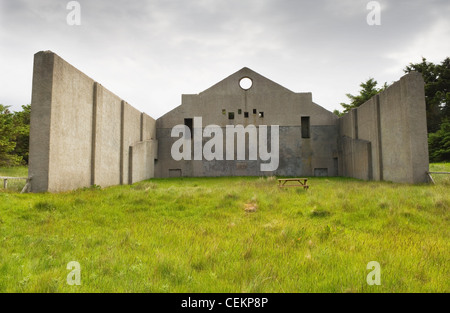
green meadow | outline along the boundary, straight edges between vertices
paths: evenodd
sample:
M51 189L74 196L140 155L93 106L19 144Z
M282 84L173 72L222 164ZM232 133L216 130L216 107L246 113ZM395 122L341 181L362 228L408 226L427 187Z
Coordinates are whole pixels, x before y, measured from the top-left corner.
M19 194L25 182L11 182L7 190L0 189L0 292L244 292L301 292L450 292L450 175L435 176L436 185L409 185L384 182L367 182L346 178L309 178L309 191L301 188L278 188L276 178L241 177L154 179L130 185L101 188L97 186L58 194ZM373 260L380 264L381 285L369 285L365 278L372 272L366 265ZM73 260L80 264L81 285L68 285L67 278L72 273L67 264ZM26 168L0 169L0 176L27 176ZM450 171L450 164L432 164L431 171Z

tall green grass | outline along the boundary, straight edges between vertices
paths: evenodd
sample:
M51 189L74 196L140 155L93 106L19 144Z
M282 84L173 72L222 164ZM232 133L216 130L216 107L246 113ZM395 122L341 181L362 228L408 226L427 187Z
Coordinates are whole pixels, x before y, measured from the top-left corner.
M310 189L294 188L279 189L275 178L228 177L224 178L198 178L154 179L127 186L104 188L88 188L60 194L34 194L0 193L0 292L450 292L449 212L450 200L448 185L408 185L383 182L366 182L344 178L313 178L309 180ZM366 283L367 265L372 260L381 264L381 286L370 286ZM81 264L81 286L69 286L65 280L70 271L65 268L71 260ZM256 212L245 211L247 203L256 206Z
M18 166L14 167L0 167L0 177L28 177L28 167L24 166ZM8 180L8 186L7 190L4 190L3 180L0 180L0 192L14 192L21 191L25 185L26 184L26 180Z
M430 172L450 172L450 163L433 163L431 164L430 165ZM431 174L434 181L438 184L445 184L449 186L450 186L450 174Z

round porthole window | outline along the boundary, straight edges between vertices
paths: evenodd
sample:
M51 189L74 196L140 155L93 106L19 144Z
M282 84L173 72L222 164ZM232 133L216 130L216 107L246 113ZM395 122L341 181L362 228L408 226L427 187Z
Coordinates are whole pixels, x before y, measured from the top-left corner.
M251 88L253 83L253 82L250 78L246 77L245 77L243 78L239 81L239 83L240 87L245 90L247 90Z

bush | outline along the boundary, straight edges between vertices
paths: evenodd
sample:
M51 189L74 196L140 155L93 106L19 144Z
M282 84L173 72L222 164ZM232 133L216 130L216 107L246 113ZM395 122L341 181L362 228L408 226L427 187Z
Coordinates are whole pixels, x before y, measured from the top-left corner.
M441 162L450 161L450 120L445 120L441 125L440 129L437 132L429 134L428 143L429 141L429 152L430 162Z

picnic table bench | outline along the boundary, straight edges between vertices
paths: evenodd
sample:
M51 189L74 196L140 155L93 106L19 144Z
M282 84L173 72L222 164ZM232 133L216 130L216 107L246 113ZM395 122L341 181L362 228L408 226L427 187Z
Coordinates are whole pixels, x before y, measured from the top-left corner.
M286 178L284 179L278 179L278 185L280 188L289 187L303 187L304 189L308 189L309 187L307 184L307 178ZM285 184L288 182L294 182L294 184Z

